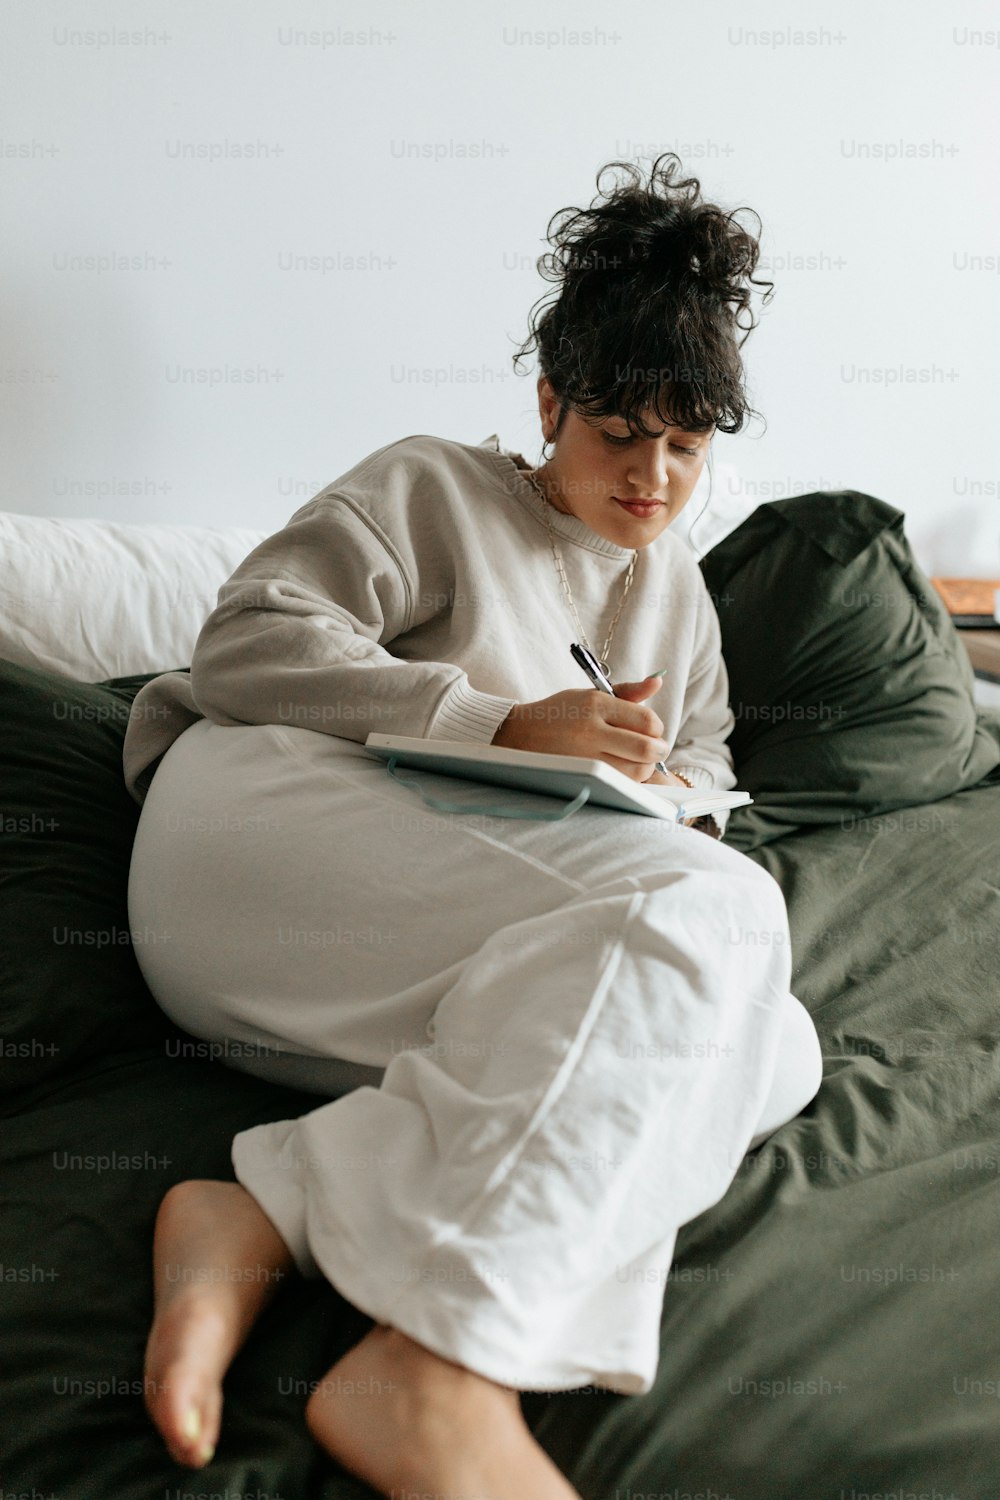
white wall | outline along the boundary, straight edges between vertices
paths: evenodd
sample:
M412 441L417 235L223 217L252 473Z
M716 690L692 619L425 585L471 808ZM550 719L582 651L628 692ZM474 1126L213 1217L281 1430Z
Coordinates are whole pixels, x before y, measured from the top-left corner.
M551 213L590 200L601 164L676 147L713 199L759 210L778 293L746 348L752 395L768 422L715 444L758 499L842 485L868 491L907 511L909 532L928 571L1000 574L995 360L1000 296L1000 201L996 188L1000 12L984 2L890 6L624 0L615 6L552 0L338 3L266 0L39 0L5 10L0 169L6 224L0 243L4 324L1 506L40 514L277 527L309 496L377 446L418 431L476 442L491 432L535 459L540 448L533 372L516 378L510 362L532 302L547 289L533 267ZM326 258L333 269L287 269L287 256Z

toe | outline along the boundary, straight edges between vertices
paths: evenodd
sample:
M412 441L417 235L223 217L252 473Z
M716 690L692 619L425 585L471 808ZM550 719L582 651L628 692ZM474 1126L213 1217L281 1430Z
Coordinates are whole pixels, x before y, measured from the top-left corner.
M180 1369L175 1375L168 1372L147 1404L150 1415L175 1461L190 1466L198 1466L209 1458L217 1437L217 1422L204 1397L197 1389L197 1383L190 1370Z
M221 1373L217 1350L223 1324L211 1306L200 1305L198 1299L178 1299L154 1321L147 1347L144 1382L147 1410L176 1461L199 1467L209 1460L218 1440L222 1406Z

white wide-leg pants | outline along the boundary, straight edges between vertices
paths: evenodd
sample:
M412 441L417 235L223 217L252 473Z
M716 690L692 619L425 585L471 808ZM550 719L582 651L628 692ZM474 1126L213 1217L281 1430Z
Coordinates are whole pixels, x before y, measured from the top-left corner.
M327 1095L309 1114L244 1130L233 1140L234 1173L276 1225L304 1276L322 1275L361 1311L492 1380L525 1392L599 1385L627 1394L649 1391L657 1369L661 1307L678 1229L722 1198L746 1153L807 1106L821 1084L822 1060L813 1021L790 991L790 947L785 903L777 882L754 862L694 829L586 805L561 823L434 811L353 741L287 725L224 727L203 719L184 732L160 762L141 813L129 877L129 916L137 958L155 999L173 1020L233 1066ZM427 793L478 807L507 806L551 814L552 799L409 770Z

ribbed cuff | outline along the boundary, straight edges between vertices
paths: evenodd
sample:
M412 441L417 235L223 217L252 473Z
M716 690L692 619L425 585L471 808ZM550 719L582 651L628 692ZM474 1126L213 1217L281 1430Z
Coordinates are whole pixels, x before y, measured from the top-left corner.
M666 763L669 769L675 773L684 776L693 784L694 788L702 790L713 790L715 786L715 779L711 772L702 766L682 764L672 765L668 759Z
M439 708L426 733L426 738L487 743L491 743L494 735L518 700L485 693L472 688L460 680L453 687Z
M686 765L670 766L668 761L668 768L678 774L683 776L693 783L694 789L706 791L715 789L715 778L707 768L695 765ZM718 828L720 838L724 837L731 809L725 809L709 814Z

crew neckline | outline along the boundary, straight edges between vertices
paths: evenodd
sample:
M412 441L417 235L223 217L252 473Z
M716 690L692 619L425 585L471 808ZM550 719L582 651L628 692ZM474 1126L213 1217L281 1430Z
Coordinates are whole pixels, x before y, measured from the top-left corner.
M634 549L624 548L599 534L576 516L562 512L542 498L517 462L517 457L522 457L502 448L497 434L492 434L478 445L479 450L488 454L498 469L509 475L512 471L517 481L516 487L509 491L544 527L546 519L556 534L586 549L614 558L631 559Z

